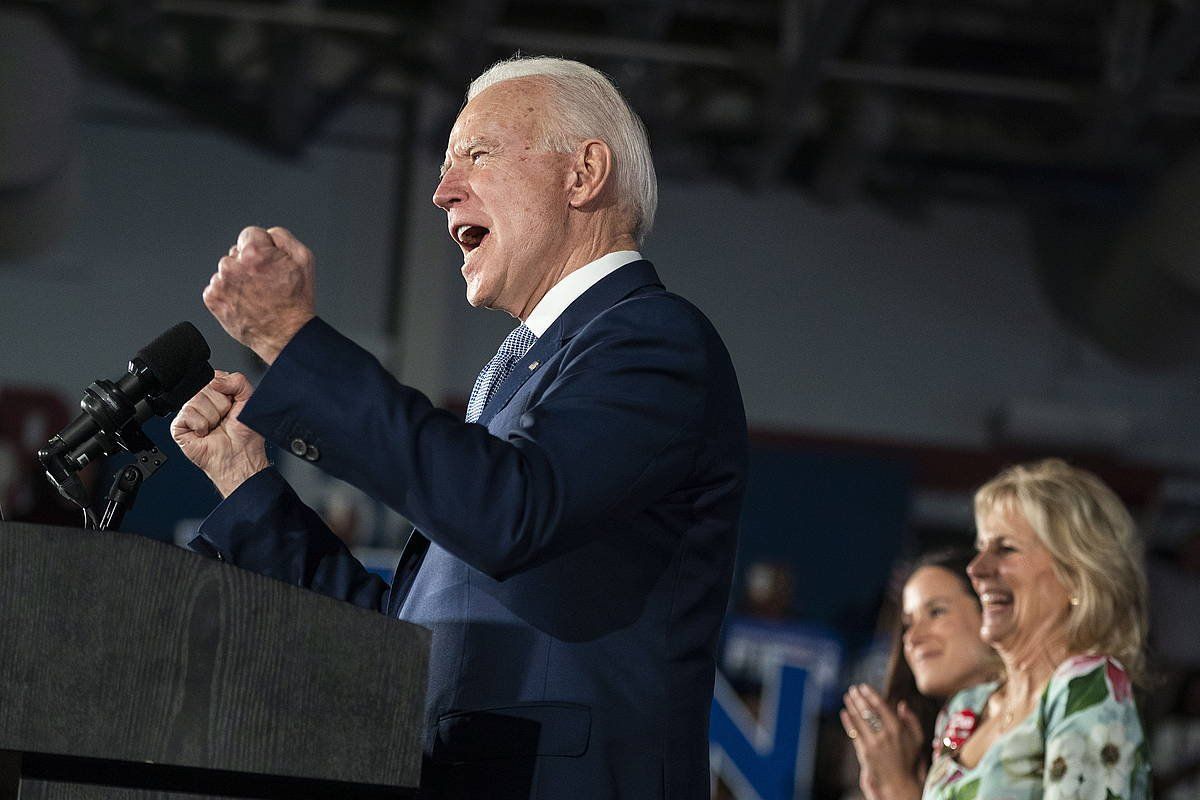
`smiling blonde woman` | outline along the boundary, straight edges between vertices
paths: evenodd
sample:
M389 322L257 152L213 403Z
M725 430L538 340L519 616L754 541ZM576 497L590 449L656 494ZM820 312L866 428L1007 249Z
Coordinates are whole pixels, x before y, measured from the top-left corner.
M982 603L981 638L996 650L1005 666L1005 680L963 691L951 700L940 726L938 748L922 794L925 800L1145 800L1149 795L1149 770L1145 741L1130 687L1141 676L1146 622L1145 582L1137 537L1131 517L1112 491L1093 475L1056 459L1007 469L976 492L977 555L967 570Z

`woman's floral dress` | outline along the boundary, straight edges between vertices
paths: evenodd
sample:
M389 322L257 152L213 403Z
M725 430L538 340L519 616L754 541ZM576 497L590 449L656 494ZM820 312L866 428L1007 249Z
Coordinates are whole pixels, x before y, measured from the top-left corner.
M983 684L961 692L949 702L936 727L935 756L926 780L922 800L1148 800L1150 796L1147 747L1132 696L1129 677L1117 660L1104 656L1089 655L1070 658L1056 669L1032 714L997 739L973 768L967 770L955 758L957 750L969 736L998 683Z

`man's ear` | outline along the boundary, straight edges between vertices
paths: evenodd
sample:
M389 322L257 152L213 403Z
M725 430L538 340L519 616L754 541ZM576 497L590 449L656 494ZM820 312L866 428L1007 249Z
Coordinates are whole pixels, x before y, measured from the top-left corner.
M569 200L571 207L578 209L594 203L601 196L612 179L613 171L613 159L611 150L605 142L597 139L588 139L583 142L575 152L572 168L572 182L569 188Z

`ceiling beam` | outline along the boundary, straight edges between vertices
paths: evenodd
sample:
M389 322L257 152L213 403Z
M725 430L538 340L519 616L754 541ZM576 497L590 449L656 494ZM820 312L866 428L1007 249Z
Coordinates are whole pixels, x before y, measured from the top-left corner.
M1167 88L1200 54L1200 0L1180 0L1177 9L1151 44L1139 75L1126 75L1128 70L1116 65L1109 70L1110 77L1117 76L1119 80L1105 87L1091 115L1094 121L1082 143L1084 148L1107 154L1116 154L1123 150L1140 129L1152 111L1161 106ZM1120 5L1127 8L1126 13L1114 15L1114 25L1120 25L1126 16L1137 20L1139 14L1146 13L1138 7L1149 0L1131 0ZM1127 37L1137 35L1135 23L1131 34L1114 33L1116 54L1137 44L1123 46Z
M773 62L764 54L764 64L768 69L768 88L759 123L762 131L760 151L755 158L754 182L760 186L778 179L782 175L804 129L806 112L824 77L822 64L841 52L869 0L825 0L813 15L803 0L782 0L780 38ZM811 25L805 25L805 15L813 17Z
M874 87L854 86L847 93L847 108L835 116L821 149L821 153L812 173L811 185L816 196L833 205L845 204L858 195L881 157L894 139L900 99L897 94ZM922 25L896 10L886 10L871 15L866 23L857 49L859 54L872 63L899 65L908 60L911 40L922 30Z

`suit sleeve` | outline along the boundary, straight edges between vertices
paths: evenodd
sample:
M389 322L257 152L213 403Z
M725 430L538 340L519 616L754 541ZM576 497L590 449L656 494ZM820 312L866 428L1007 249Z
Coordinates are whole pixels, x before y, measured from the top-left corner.
M568 343L554 380L503 439L434 407L423 394L394 380L375 359L317 318L300 331L273 365L241 417L248 425L285 446L296 437L320 448L320 466L401 512L436 544L491 577L503 578L599 535L601 519L637 514L681 482L692 469L710 380L732 380L732 371L709 374L715 349L724 350L700 313L672 295L627 300L601 314Z
M223 501L200 526L199 536L189 544L195 550L292 584L311 588L366 608L386 611L389 591L387 583L365 569L312 509L305 505L277 471L269 467L248 479Z

